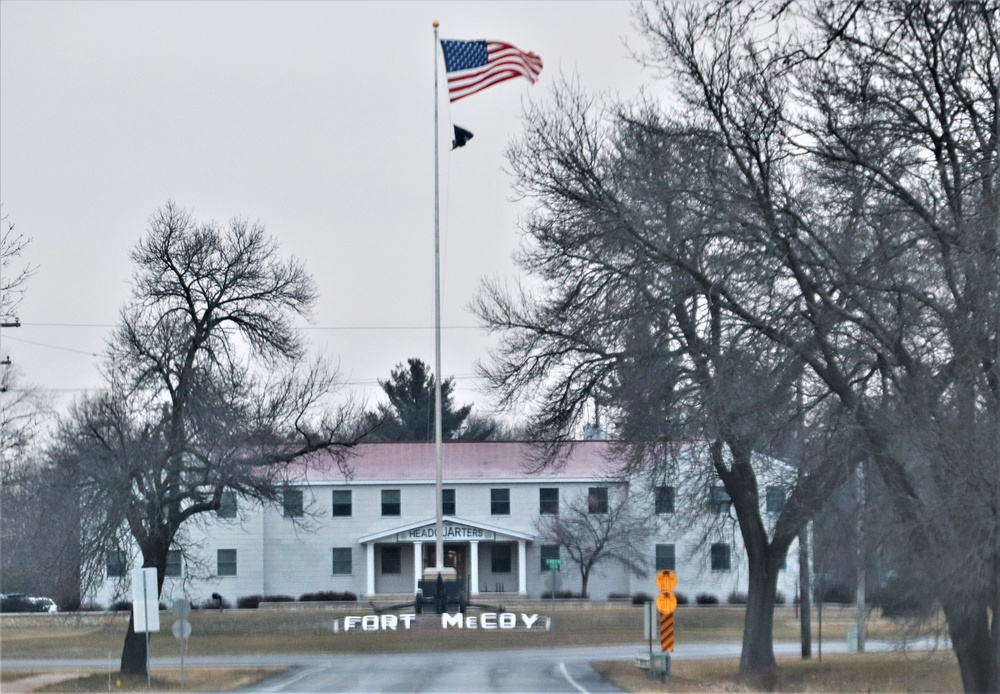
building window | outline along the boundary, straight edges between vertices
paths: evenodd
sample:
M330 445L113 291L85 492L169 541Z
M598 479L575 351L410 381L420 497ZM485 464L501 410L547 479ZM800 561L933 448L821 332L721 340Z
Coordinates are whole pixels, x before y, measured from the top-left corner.
M559 492L558 488L539 488L539 515L559 515Z
M730 558L730 548L729 544L723 543L715 543L711 545L711 570L716 571L727 571L731 569Z
M164 576L168 577L180 577L182 574L182 554L181 550L170 549L172 550L168 550Z
M711 512L717 514L728 514L731 504L731 499L728 493L723 486L715 486L710 491L709 507Z
M493 574L504 573L512 573L512 548L510 544L493 543L492 547L491 556L491 570Z
M300 490L284 490L283 495L283 516L286 518L298 518L304 516L303 503L303 492Z
M456 516L456 496L455 489L442 489L442 515L452 516Z
M655 567L656 571L667 570L674 571L676 566L675 557L675 544L657 544L655 548Z
M382 516L401 516L401 491L397 489L381 490L381 510Z
M220 498L220 505L216 512L218 517L230 519L235 518L237 514L237 508L236 493L232 491L223 491Z
M588 512L591 514L604 514L608 513L608 487L593 487L588 489Z
M352 494L351 490L332 490L332 517L352 517Z
M510 488L499 488L497 489L491 489L491 514L495 516L498 515L510 515Z
M233 549L219 549L217 552L217 576L221 577L228 576L237 576L237 550Z
M768 486L766 489L766 509L767 513L774 514L780 513L785 503L785 493L783 488L779 486Z
M126 571L127 561L125 553L120 550L112 550L107 552L106 561L107 578L119 578L124 576Z
M547 560L552 559L560 560L560 549L559 545L541 545L540 550L540 569L542 572L546 572L550 570L548 566Z
M381 574L401 574L402 570L401 549L399 546L383 546L381 552Z
M334 547L332 550L332 575L350 575L353 573L352 566L352 549L349 547Z
M656 514L669 514L674 513L675 490L673 486L657 486L655 489L655 510Z

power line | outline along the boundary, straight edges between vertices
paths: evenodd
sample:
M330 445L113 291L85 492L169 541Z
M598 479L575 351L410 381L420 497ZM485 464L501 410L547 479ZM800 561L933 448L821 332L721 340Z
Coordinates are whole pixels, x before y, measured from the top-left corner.
M97 353L54 345L22 339L22 338L13 337L8 335L6 339L21 343L53 349L87 355L87 356L100 357L101 355Z
M434 330L434 326L415 325L411 326L397 325L374 325L368 326L357 325L353 326L300 326L296 329L315 331L313 330L347 331L355 330L362 331L373 331ZM20 323L25 327L72 327L95 328L114 328L118 325L109 324L43 322ZM472 325L447 325L441 329L458 330L475 330L486 329L482 326Z

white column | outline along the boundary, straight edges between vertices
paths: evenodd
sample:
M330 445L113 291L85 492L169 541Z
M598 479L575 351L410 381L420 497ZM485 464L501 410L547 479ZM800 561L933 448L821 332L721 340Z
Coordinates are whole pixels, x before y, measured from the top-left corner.
M479 577L479 556L478 551L479 541L470 541L470 593L473 595L479 595L478 585Z
M526 548L526 541L522 539L518 541L518 576L519 584L518 595L527 595L526 585L527 579Z
M423 557L422 542L413 542L414 562L414 586L413 590L415 593L419 586L419 582L422 578L422 559Z
M375 592L375 545L373 541L366 544L366 596L370 598L374 596Z

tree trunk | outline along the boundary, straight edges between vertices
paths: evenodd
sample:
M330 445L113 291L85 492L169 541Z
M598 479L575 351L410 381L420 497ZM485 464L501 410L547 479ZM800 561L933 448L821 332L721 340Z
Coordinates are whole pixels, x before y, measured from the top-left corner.
M147 655L146 634L135 632L134 613L133 609L125 638L121 657L120 670L122 674L138 675L147 676ZM158 542L156 553L158 559L144 561L143 568L157 568L157 598L161 594L165 573L167 550L170 546L170 540Z
M773 620L777 579L776 563L770 560L770 552L766 549L756 562L752 561L749 570L749 581L740 666L740 672L745 676L749 676L754 684L767 690L773 690L777 669L773 646Z
M995 672L991 673L996 660L995 650L1000 647L991 637L986 610L971 606L959 599L944 599L943 604L953 648L957 658L965 692L998 692L998 684Z
M147 672L146 643L145 634L135 632L134 611L130 617L128 629L126 634L121 657L120 670L122 674L146 676Z

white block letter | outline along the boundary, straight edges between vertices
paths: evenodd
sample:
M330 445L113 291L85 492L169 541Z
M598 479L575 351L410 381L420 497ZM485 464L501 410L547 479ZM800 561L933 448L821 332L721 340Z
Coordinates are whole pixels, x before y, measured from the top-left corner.
M456 627L461 629L463 625L462 613L452 615L448 613L444 613L441 615L442 619L442 629L446 629L450 626Z

